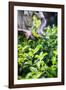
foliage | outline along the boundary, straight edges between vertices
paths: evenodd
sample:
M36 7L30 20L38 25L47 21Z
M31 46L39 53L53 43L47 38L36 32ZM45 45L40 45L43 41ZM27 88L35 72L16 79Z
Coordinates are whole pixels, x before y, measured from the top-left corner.
M41 20L36 17L36 15L34 15L33 18L33 24L32 31L32 35L37 38L40 38L40 36L41 35L37 34L37 31L41 23Z
M36 38L36 36L34 40L30 39L27 40L22 33L20 34L18 34L18 79L30 79L45 78L53 78L57 77L57 72L58 68L57 67L58 61L57 46L57 26L52 26L54 27L47 26L44 30L44 32L42 36L43 37L38 38L40 37ZM37 25L37 28L34 24L35 28L34 26L33 30L36 30L39 25ZM37 18L33 17L35 21L35 19ZM33 32L36 33L36 32L37 31ZM39 22L40 24L40 21Z

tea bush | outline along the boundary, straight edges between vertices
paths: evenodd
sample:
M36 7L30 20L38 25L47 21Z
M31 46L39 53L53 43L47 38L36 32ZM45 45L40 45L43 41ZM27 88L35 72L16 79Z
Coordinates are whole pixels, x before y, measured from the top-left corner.
M56 57L58 57L57 50L57 26L52 26L54 27L47 26L44 30L44 32L42 36L37 38L36 39L36 36L34 40L30 39L27 40L22 33L18 33L18 79L30 79L45 78L53 78L57 77L57 70L58 70L57 66L58 62L58 58Z

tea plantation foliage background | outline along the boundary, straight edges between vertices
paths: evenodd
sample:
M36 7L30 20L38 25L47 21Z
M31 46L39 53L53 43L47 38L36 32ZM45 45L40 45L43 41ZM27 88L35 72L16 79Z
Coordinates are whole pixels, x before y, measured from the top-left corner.
M32 29L33 34L35 38L34 40L30 39L26 39L26 37L21 33L23 32L19 33L18 34L18 79L31 79L46 78L53 78L57 77L57 73L58 69L57 66L58 62L58 58L56 57L58 57L57 52L57 26L53 25L51 28L49 25L45 28L42 36L38 36L37 38L36 29L39 23L36 23L35 27L33 28Z

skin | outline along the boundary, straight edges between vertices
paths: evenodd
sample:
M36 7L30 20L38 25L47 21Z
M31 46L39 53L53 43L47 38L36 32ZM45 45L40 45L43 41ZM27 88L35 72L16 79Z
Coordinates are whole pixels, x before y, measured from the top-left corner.
M30 11L30 14L27 10L26 12L22 13L24 12L18 12L18 31L22 31L25 35L27 39L32 38L30 39L34 39L34 35L33 37L31 30L33 24L32 21L32 13ZM43 12L37 12L39 13L35 12L34 13L41 21L41 23L37 30L37 33L40 35L44 34L43 33L43 31L46 25L46 20L44 15Z

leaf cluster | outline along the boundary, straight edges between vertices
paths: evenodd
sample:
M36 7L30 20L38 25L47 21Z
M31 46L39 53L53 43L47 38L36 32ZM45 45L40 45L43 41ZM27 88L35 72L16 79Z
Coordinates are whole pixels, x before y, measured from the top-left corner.
M53 26L52 28L49 26L48 25L45 29L42 37L37 39L37 37L35 40L29 39L27 40L22 34L18 34L18 47L17 45L18 51L18 79L30 79L45 78L52 78L57 77L58 65L57 66L58 62L58 58L57 47L58 42L57 44L57 26Z

